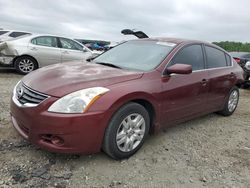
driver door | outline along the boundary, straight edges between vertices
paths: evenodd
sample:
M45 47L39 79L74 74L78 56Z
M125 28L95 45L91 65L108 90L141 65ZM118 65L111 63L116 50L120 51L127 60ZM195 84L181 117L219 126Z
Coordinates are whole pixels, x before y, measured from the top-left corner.
M163 105L163 116L164 122L180 122L185 119L189 119L189 117L195 116L203 113L207 111L207 106L206 104L208 92L208 74L205 68L204 58L202 46L201 44L196 44L190 45L184 47L176 54L172 60L168 65L168 67L175 64L188 64L192 66L193 73L189 74L174 74L170 75L162 82L162 86L163 92L162 91Z

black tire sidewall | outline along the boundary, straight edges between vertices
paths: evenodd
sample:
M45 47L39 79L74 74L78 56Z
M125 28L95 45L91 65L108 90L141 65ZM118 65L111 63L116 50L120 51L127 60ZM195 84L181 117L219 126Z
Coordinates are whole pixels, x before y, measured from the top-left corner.
M17 72L24 75L29 73L37 69L38 67L36 60L33 58L25 56L21 57L19 57L15 60L14 65L15 68ZM34 65L34 69L32 71L25 73L27 72L23 72L19 67L19 63L24 59L27 59L31 61Z
M130 157L132 155L140 149L144 142L148 134L150 125L150 119L149 115L147 111L142 105L135 103L128 103L119 109L114 115L111 119L111 120L106 130L104 140L104 151L110 156L115 159L121 159ZM129 152L124 152L120 151L117 145L116 141L116 137L117 131L121 123L129 114L134 114L132 113L137 113L143 116L143 117L145 121L145 133L143 138L140 144L133 150Z

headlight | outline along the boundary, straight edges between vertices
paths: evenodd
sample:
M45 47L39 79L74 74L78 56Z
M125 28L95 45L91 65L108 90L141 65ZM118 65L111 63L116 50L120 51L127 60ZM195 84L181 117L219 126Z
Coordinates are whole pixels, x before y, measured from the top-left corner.
M67 95L59 99L50 106L48 110L49 112L68 113L82 113L86 112L93 103L99 98L107 92L109 91L109 89L102 87L92 87L94 88L90 88L77 91Z

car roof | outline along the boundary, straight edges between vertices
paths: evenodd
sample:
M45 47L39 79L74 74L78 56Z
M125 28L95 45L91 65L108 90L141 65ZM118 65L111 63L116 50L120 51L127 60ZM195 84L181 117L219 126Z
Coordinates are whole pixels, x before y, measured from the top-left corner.
M32 38L37 37L47 36L54 37L65 38L73 40L79 42L77 43L81 43L76 40L70 37L63 36L50 34L36 34L34 33L28 37Z
M31 35L31 32L18 30L0 30L1 31L8 31L8 33L17 32L30 33Z
M227 53L229 53L222 48L216 45L205 41L197 40L188 39L178 38L161 37L157 37L153 38L149 38L139 39L134 39L140 41L140 40L149 41L155 41L164 42L173 43L179 45L179 44L183 44L186 45L184 44L197 43L202 43L219 49Z

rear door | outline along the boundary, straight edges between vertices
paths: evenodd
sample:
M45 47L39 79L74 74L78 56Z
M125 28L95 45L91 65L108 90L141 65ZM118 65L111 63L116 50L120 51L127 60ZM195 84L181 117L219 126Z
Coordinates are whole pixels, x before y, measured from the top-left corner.
M168 122L182 121L182 120L192 116L206 112L207 108L206 103L207 103L208 85L208 75L205 69L204 56L202 46L201 44L195 44L184 47L180 50L174 57L168 65L169 66L176 64L187 64L192 65L193 73L185 75L177 74L171 75L166 81L162 83L163 90L162 97L164 102L163 105L163 119Z
M62 58L62 62L80 60L82 61L87 59L88 58L92 55L90 51L89 51L81 45L74 41L70 39L64 38L60 38L61 50Z
M58 46L56 37L48 36L38 36L40 37L33 38L28 46L29 54L27 55L30 55L34 57L38 62L40 67L46 66L51 64L60 63L61 61L61 52L59 47Z
M208 105L211 111L219 110L223 107L225 100L226 96L228 95L230 90L233 86L236 78L235 74L232 71L232 61L231 57L227 55L224 51L221 50L211 46L205 45L206 59L206 67L208 71L209 79Z

